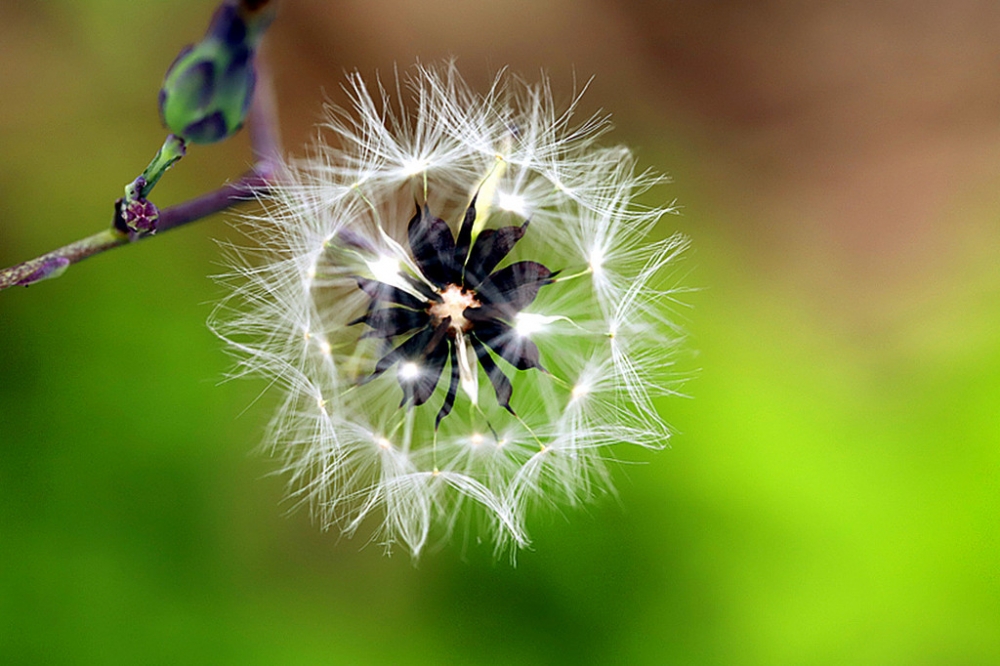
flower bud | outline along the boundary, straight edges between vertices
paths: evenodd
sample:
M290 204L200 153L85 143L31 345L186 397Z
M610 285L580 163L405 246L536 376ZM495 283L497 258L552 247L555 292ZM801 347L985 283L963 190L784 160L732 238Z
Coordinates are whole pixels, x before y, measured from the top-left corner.
M273 17L273 2L227 0L218 7L206 33L201 41L182 50L167 72L159 96L159 110L164 125L172 132L194 143L212 143L229 137L242 127L251 103L255 85L254 56L261 37Z
M17 286L29 286L37 282L58 277L64 273L71 263L69 259L61 256L50 256L41 260L33 271L16 282Z

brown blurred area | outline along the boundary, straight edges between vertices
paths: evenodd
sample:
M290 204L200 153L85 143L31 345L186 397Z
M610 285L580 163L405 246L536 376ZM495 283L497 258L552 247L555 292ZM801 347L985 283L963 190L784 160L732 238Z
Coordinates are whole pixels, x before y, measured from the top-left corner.
M700 228L725 230L746 270L817 304L863 340L876 329L910 325L915 312L939 307L924 297L942 282L963 282L972 252L988 270L994 261L980 252L998 241L994 217L1000 203L994 192L1000 173L1000 4L987 0L837 2L666 0L658 2L579 1L462 3L455 0L420 2L285 2L269 48L281 73L279 86L289 147L308 140L318 113L317 91L322 87L335 102L345 99L337 87L344 70L391 72L392 65L454 57L471 81L484 85L501 65L530 77L544 69L568 98L575 75L578 84L594 77L582 108L610 110L619 129L612 137L636 145L640 156L673 174L676 195L687 210L679 223L697 239Z
M774 208L774 220L742 220L769 242L779 242L787 227L814 226L815 241L844 263L842 267L872 280L901 278L900 272L917 271L948 245L953 230L936 226L948 220L948 212L985 182L996 183L1000 143L1000 4L976 0L921 2L699 2L631 3L624 11L642 31L641 51L648 83L667 105L675 105L694 118L713 145L711 153L752 207Z

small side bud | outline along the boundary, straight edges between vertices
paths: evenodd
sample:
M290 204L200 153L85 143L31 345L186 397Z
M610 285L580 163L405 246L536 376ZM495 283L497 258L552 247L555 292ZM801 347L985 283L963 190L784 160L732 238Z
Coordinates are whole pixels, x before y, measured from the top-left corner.
M144 197L151 187L144 175L138 177L125 188L125 196L117 201L115 206L116 216L114 226L123 233L150 234L155 233L159 215L158 208ZM154 160L147 172L153 167L157 160ZM155 178L159 179L159 173Z
M249 110L256 81L254 66L255 51L263 34L273 17L275 3L247 0L227 0L218 7L206 33L201 41L182 50L167 72L159 96L159 110L164 125L172 132L189 141L203 144L212 143L229 137L241 128Z
M16 283L19 286L28 286L43 280L55 278L61 276L70 265L70 260L65 257L49 257L41 261L37 268Z

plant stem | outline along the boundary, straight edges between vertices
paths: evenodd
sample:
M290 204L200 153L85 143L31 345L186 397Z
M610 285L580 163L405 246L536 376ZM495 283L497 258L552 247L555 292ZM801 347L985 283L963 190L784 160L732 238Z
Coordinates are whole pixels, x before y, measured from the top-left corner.
M128 235L110 228L33 259L0 271L0 289L16 286L26 286L45 279L58 276L71 264L79 262L88 257L130 242Z
M45 279L57 277L70 265L111 249L155 236L130 233L112 227L36 258L0 271L0 290L15 286L26 286ZM183 203L161 210L158 225L158 232L163 232L204 218L266 192L269 180L255 168L238 180L209 193Z
M126 197L132 196L145 199L165 172L175 163L184 156L186 149L186 143L183 138L170 134L151 162L140 177L142 181L141 186L138 191L130 192L130 190L135 184L126 189Z
M155 230L162 232L199 220L265 193L275 177L276 166L281 153L277 132L274 92L267 67L258 59L258 83L248 121L250 137L256 165L239 179L204 195L180 204L160 210ZM140 235L128 231L119 218L119 210L116 205L113 221L110 228L25 262L0 270L0 291L15 286L27 286L46 279L58 277L71 265L111 249L155 236L151 234ZM162 156L158 154L154 164Z

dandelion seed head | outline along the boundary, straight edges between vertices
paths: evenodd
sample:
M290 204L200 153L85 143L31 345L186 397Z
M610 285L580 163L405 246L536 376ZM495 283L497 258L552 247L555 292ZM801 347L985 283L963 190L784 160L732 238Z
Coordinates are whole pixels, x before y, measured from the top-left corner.
M346 88L354 98L351 111L333 110L324 127L332 139L316 145L311 158L284 166L283 176L249 226L261 249L239 251L227 281L234 289L213 316L213 328L230 343L239 362L235 375L262 374L284 393L268 432L268 446L280 459L293 495L323 523L352 534L371 516L380 521L378 539L418 554L432 538L444 539L460 525L478 526L498 548L526 546L529 508L541 505L576 505L608 492L613 445L625 443L660 449L669 435L656 398L672 394L671 356L680 334L670 318L671 290L663 284L685 240L651 241L649 234L667 209L639 207L634 200L659 181L638 168L629 150L597 143L608 124L602 116L580 117L577 100L558 108L546 80L532 85L504 73L485 94L471 91L452 66L416 68L406 82L387 89L352 75Z

